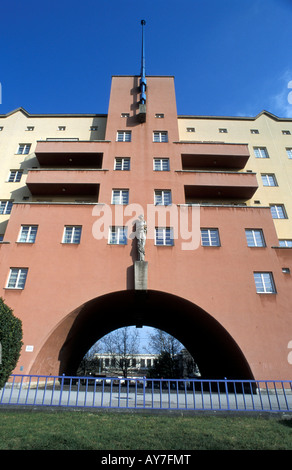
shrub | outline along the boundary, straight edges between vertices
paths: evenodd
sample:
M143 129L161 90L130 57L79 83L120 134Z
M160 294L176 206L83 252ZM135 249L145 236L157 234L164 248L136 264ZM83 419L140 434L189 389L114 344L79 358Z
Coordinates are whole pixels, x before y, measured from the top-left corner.
M0 298L0 389L4 386L14 368L15 368L19 358L22 345L22 324L21 320L14 316L13 312L4 302L2 298Z

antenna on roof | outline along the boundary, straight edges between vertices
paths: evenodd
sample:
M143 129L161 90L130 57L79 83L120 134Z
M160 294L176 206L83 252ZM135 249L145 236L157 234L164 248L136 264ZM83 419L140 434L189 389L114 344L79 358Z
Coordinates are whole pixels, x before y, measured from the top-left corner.
M147 83L146 76L145 55L145 51L144 30L144 26L146 25L146 21L145 20L141 20L142 30L142 47L141 62L140 83L140 92L139 113L139 117L141 122L145 122L146 120L146 89Z

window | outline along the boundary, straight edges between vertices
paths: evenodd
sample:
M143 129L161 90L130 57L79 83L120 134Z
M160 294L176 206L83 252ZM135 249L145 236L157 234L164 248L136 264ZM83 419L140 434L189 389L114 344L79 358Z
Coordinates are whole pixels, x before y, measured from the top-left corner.
M170 158L155 158L154 161L154 171L168 171L170 170L169 159Z
M263 184L263 186L278 186L276 179L274 174L262 174L261 176Z
M162 113L156 113L155 116L155 118L164 118L164 114Z
M292 247L292 239L281 239L283 240L279 240L279 246L282 247Z
M282 134L285 135L291 135L291 132L288 130L282 130Z
M287 148L286 151L289 159L292 159L292 148Z
M27 126L27 129L25 130L29 131L33 131L34 130L34 126Z
M10 170L10 173L8 178L8 182L20 182L23 172L22 170Z
M10 214L12 209L12 205L13 205L12 201L0 201L0 214Z
M264 247L266 246L264 238L263 231L260 229L246 229L245 232L246 233L247 245L250 247Z
M155 244L158 246L172 246L174 245L173 236L173 229L169 227L158 227L160 228L155 228Z
M131 142L131 131L118 131L117 134L117 141L120 142Z
M259 130L257 129L252 129L250 130L251 134L259 134Z
M254 272L254 277L256 288L257 293L276 293L276 291L272 273L268 272Z
M168 142L168 135L167 131L154 131L153 134L153 142Z
M270 205L272 215L273 219L283 219L287 218L287 217L284 205L280 204L273 204L275 205Z
M127 227L121 226L111 226L109 230L109 244L122 245L126 245L127 243Z
M112 192L112 204L121 204L125 205L128 204L129 198L129 190L127 189L114 189Z
M256 159L257 158L269 158L268 152L266 148L264 147L255 147L254 150Z
M8 282L6 287L12 289L24 289L25 284L27 276L28 269L26 268L11 268L10 270Z
M169 190L155 190L154 197L154 204L157 205L171 205L171 191Z
M34 243L35 241L38 228L38 226L34 225L23 225L21 228L20 233L18 238L18 242L23 243Z
M130 114L128 113L121 113L121 117L124 118L126 118L130 116Z
M219 133L227 133L227 129L225 128L219 128Z
M186 130L188 132L195 132L195 128L193 127L187 127Z
M115 165L114 169L117 170L126 171L130 170L130 158L126 157L116 157L115 160Z
M91 126L90 129L90 131L97 131L98 130L98 126Z
M3 131L4 127L2 125L0 128L0 131Z
M65 131L66 130L66 126L58 126L58 130L61 131Z
M219 232L218 229L201 229L201 242L202 246L220 246Z
M17 149L17 154L29 154L30 148L31 148L31 144L19 144L18 151Z
M69 244L78 244L80 243L82 227L80 226L65 226L64 230L63 239L62 243Z

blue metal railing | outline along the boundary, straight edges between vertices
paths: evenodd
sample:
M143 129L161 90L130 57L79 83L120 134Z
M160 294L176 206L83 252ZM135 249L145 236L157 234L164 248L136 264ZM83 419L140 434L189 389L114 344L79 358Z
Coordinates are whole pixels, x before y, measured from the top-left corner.
M21 405L110 408L131 409L170 410L256 411L271 412L292 412L292 381L282 381L262 380L258 381L179 379L118 378L114 377L106 378L59 376L41 376L12 375L0 392L0 405Z

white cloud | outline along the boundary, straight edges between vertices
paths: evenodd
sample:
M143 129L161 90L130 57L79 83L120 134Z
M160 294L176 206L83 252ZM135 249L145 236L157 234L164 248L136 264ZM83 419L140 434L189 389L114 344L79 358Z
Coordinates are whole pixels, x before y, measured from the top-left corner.
M268 101L269 109L272 113L280 117L285 117L292 118L292 70L286 70L279 78L279 91L272 95L270 97Z

